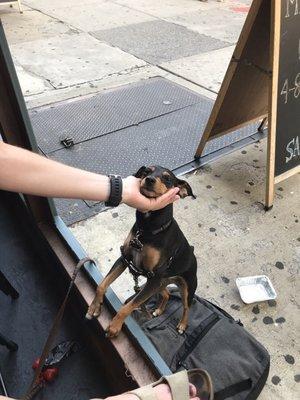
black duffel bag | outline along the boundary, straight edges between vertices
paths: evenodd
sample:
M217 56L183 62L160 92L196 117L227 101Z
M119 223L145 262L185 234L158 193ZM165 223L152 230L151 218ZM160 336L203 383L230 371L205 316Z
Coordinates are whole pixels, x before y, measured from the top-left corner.
M164 314L158 317L152 318L144 312L139 310L134 311L133 316L148 337L153 343L165 361L173 372L179 371L183 369L201 368L207 370L211 374L215 392L215 400L229 399L234 400L252 400L257 399L267 380L270 364L270 357L266 349L250 334L244 329L242 324L216 305L202 298L195 296L189 315L189 326L183 335L178 334L176 327L181 317L182 311L182 305L180 296L177 291L173 290ZM157 295L147 302L147 310L154 310L159 299Z

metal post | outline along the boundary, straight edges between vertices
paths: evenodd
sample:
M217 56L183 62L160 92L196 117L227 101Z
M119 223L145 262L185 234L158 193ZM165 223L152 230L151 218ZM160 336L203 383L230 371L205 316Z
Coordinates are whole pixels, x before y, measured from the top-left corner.
M3 394L7 397L8 397L8 393L6 388L2 375L0 370L0 383L2 388Z

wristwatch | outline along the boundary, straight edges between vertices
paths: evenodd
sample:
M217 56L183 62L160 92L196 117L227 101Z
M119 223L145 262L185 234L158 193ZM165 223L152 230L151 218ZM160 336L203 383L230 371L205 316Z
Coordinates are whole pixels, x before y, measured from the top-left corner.
M122 182L122 178L118 175L108 175L110 182L110 194L108 199L105 203L106 206L111 207L115 207L119 205L122 199L122 189L123 187Z

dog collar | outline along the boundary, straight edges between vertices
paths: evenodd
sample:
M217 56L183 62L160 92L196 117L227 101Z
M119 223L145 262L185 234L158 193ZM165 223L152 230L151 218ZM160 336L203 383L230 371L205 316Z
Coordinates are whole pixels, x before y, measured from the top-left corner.
M129 245L129 246L134 248L139 251L141 251L143 247L143 243L141 242L139 238L142 236L149 235L155 235L164 231L170 226L173 220L170 220L159 228L155 230L150 231L142 229L138 229L136 232L134 237L130 240Z
M171 224L173 220L172 218L171 220L170 220L166 223L164 224L159 228L150 232L152 233L150 234L155 235L159 233L162 232L168 228Z
M161 228L165 229L164 228L169 222L173 220L173 204L170 204L164 208L160 210L152 211L149 216L136 210L136 223L135 225L136 229L151 234L152 232L156 233L161 231Z

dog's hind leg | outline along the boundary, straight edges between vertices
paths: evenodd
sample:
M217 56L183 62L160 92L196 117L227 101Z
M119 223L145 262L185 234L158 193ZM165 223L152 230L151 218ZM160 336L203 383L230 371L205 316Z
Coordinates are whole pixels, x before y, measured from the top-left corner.
M169 279L172 283L176 284L179 289L181 294L181 298L183 306L183 313L180 321L177 326L177 330L180 334L184 333L187 327L188 323L188 315L189 311L188 296L188 286L186 281L183 277L179 276Z
M178 325L177 324L177 329L179 334L183 334L187 328L188 322L189 307L188 300L188 288L187 284L183 278L181 278L180 281L179 286L178 284L181 293L181 297L183 305L183 312L182 317Z
M156 317L162 315L165 310L167 302L168 302L170 295L170 294L167 288L165 287L160 293L162 297L161 301L158 306L156 310L153 312L153 316Z
M184 279L187 285L188 289L188 306L190 307L196 291L198 282L197 279L197 263L195 258L190 268L182 274L182 278Z
M197 286L197 276L195 276L193 280L187 282L188 288L188 306L190 307L192 303L196 290Z
M103 280L99 285L96 290L96 294L93 301L89 307L86 316L87 319L91 319L94 317L98 317L100 314L104 296L107 289L110 285L113 282L126 270L126 266L121 256L114 264L111 269Z

